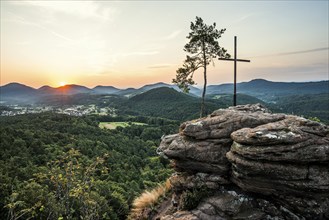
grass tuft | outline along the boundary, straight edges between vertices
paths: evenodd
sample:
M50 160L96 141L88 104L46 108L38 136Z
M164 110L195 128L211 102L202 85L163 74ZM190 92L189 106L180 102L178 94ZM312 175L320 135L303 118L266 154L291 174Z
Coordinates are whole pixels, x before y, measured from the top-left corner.
M171 190L171 185L169 180L162 184L159 184L157 187L150 191L146 191L142 193L139 197L135 199L133 203L133 207L131 211L131 213L128 219L144 219L143 214L147 209L152 210L153 210L160 200L161 198L165 197L167 193Z

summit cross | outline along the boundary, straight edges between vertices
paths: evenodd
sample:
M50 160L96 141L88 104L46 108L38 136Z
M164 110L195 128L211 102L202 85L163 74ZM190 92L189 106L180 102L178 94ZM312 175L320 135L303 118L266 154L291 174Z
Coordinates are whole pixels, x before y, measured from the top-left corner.
M233 106L236 106L237 102L236 92L237 92L236 86L237 72L237 62L250 62L250 60L241 59L237 59L237 38L238 37L234 36L234 59L220 58L217 59L219 60L230 61L234 61L234 89L233 102Z

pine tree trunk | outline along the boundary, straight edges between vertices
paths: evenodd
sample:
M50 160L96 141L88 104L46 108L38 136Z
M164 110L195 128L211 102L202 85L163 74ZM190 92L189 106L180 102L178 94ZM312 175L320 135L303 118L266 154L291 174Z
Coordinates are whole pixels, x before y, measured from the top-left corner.
M206 69L207 65L206 55L205 48L205 44L203 40L202 45L203 55L203 59L204 65L203 63L204 71L204 86L202 96L202 100L200 114L200 118L202 118L205 112L205 99L207 83L207 77L206 73L207 67Z
M200 117L201 119L204 115L205 111L205 97L206 91L207 81L206 68L206 64L204 67L204 86L202 96L202 101L201 106Z

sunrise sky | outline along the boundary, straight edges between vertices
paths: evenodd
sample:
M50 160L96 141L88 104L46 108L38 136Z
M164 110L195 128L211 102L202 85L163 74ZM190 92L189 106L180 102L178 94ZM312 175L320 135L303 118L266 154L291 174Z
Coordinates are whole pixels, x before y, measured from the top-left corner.
M205 23L210 24L216 22L218 28L226 28L227 30L220 40L220 45L226 48L233 56L233 37L238 36L238 58L251 59L251 63L238 63L238 81L249 81L256 78L262 78L274 81L309 81L328 80L329 41L328 1L128 1L1 1L1 86L10 82L20 82L36 88L45 85L57 87L66 83L84 85L90 87L98 85L111 85L120 88L139 87L145 84L160 82L170 83L175 76L176 69L180 67L186 55L183 50L189 30L190 22L195 20L196 16L202 17ZM208 79L210 84L219 84L233 81L233 62L217 61L214 66L209 67ZM203 84L201 71L195 75L198 86Z

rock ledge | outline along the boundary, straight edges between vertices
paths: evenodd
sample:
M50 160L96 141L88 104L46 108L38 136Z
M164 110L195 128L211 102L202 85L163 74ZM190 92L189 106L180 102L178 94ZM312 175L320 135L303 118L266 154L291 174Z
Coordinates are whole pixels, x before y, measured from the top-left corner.
M174 213L162 213L160 219L167 220L199 219L203 220L220 219L329 219L329 129L325 125L296 116L281 114L272 114L260 104L231 107L227 109L220 109L205 118L186 122L181 125L179 134L165 136L158 149L158 153L172 160L176 172L170 179L178 207ZM182 206L182 198L185 192L206 187L213 192L212 196L203 198L193 210L179 210Z

